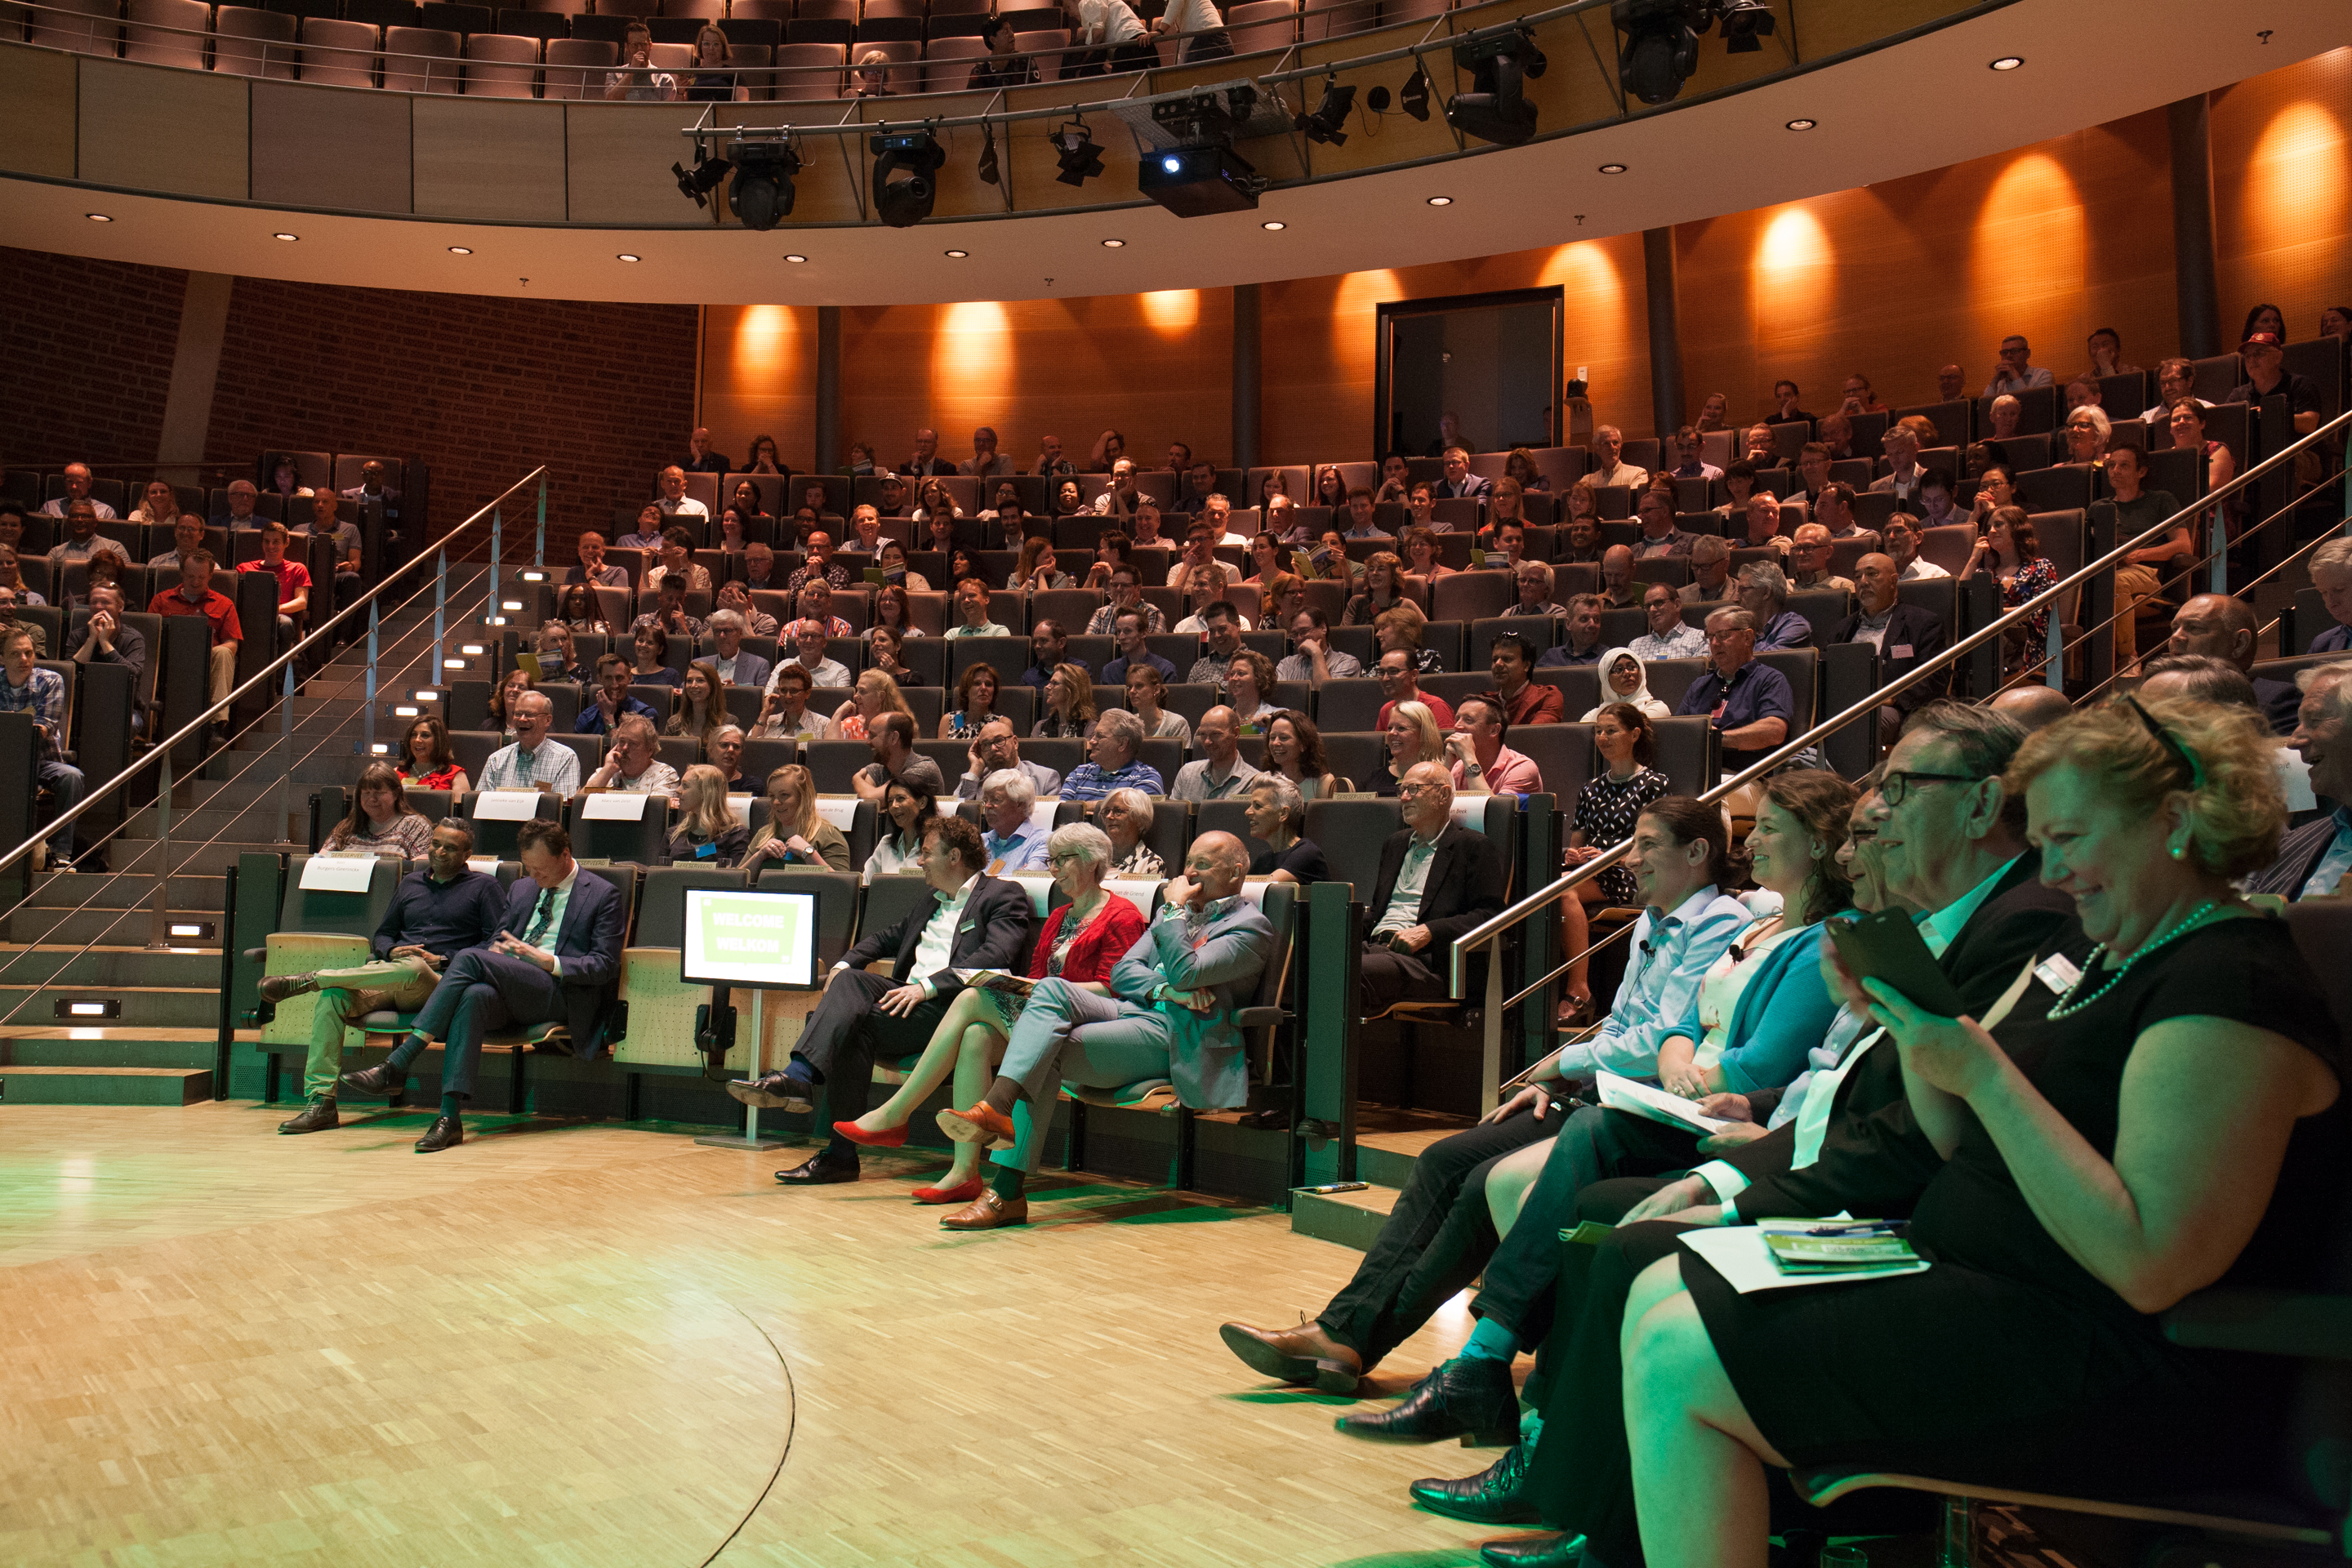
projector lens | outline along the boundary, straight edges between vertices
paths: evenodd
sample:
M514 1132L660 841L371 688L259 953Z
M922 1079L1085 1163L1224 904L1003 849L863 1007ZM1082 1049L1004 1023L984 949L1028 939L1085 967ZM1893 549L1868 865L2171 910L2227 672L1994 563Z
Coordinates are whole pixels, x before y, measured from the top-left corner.
M1163 169L1171 174L1180 172L1182 166L1181 162L1179 158L1172 156L1163 157L1162 163Z

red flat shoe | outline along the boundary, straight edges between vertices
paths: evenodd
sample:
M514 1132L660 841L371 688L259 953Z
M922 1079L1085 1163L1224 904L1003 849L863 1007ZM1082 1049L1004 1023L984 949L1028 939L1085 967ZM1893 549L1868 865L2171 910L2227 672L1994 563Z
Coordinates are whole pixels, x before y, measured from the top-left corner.
M975 1176L950 1187L930 1185L919 1186L912 1190L913 1200L920 1205L970 1204L978 1198L984 1185L982 1178Z
M865 1146L890 1148L904 1146L908 1136L908 1126L904 1124L884 1131L876 1132L863 1130L854 1121L837 1121L832 1124L834 1132L850 1142Z

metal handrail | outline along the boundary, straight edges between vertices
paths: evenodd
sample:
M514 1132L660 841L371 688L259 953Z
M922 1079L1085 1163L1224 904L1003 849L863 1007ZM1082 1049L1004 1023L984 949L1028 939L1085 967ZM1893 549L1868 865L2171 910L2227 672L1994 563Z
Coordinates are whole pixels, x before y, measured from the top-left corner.
M77 820L99 803L127 787L132 779L152 766L160 769L159 797L163 811L168 812L172 778L172 753L179 745L200 735L213 719L249 695L265 688L283 671L288 701L292 697L294 662L354 616L374 610L381 596L394 587L408 568L405 564L290 647L223 698L208 701L199 715L171 735L157 742L113 777L89 790L77 805L43 826L34 836L0 857L0 872L17 863L68 823ZM546 466L541 465L496 496L439 540L436 545L446 563L449 543L488 517L494 541L498 531L498 508L512 495L537 480L541 481L541 505L544 510ZM168 831L158 842L161 853L155 896L155 917L160 932L170 871Z
M2042 610L2054 608L2062 597L2122 561L2132 551L2143 548L2331 434L2352 430L2352 411L2347 411L2255 464L2182 510L2082 566L2058 583L1958 641L1941 654L1881 687L1847 710L1788 740L1746 769L1697 796L1702 803L1716 803L1850 723L1873 713L1890 700L1957 664L1964 656ZM1450 949L1449 995L1463 997L1468 960L1477 949L1498 941L1500 937L1622 858L1633 846L1630 838L1622 840L1455 939ZM1486 1028L1499 1030L1500 1019L1488 1018Z

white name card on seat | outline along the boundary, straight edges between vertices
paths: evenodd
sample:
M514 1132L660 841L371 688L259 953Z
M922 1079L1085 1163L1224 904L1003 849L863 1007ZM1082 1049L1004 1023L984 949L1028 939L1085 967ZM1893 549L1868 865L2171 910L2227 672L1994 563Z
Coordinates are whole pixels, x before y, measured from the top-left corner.
M1046 796L1034 801L1030 810L1029 820L1032 827L1050 831L1054 825L1054 819L1061 803L1057 796Z
M483 792L476 796L473 805L473 816L477 820L526 821L537 816L541 795L538 791L497 790Z
M1032 872L1010 873L1005 879L1022 886L1028 896L1033 914L1042 920L1047 910L1047 907L1055 889L1055 883L1052 875Z
M857 796L853 795L820 795L817 800L817 811L823 819L845 834L853 826L857 808L862 803Z
M364 894L369 890L378 858L373 853L365 855L345 854L320 854L311 856L305 863L299 885L306 891L335 891Z
M748 794L730 794L727 797L728 809L734 821L748 828L750 825L750 815L751 804L755 797Z
M1484 833L1486 806L1495 796L1458 795L1453 798L1450 816L1454 825L1473 832Z
M582 808L582 820L628 821L642 821L647 801L657 798L649 792L611 790L589 795Z
M1160 880L1146 878L1107 878L1103 885L1106 891L1128 900L1148 921L1151 916L1154 905L1162 886Z
M477 872L496 877L500 863L498 856L474 856L467 858L468 868Z

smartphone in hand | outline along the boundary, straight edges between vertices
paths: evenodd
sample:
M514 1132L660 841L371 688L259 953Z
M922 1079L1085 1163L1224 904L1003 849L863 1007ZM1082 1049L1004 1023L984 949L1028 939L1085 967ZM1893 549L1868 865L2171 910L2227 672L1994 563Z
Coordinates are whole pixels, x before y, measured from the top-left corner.
M1851 921L1832 920L1826 928L1842 961L1857 980L1877 979L1894 987L1914 1005L1940 1016L1958 1017L1967 1007L1906 913L1888 910Z

